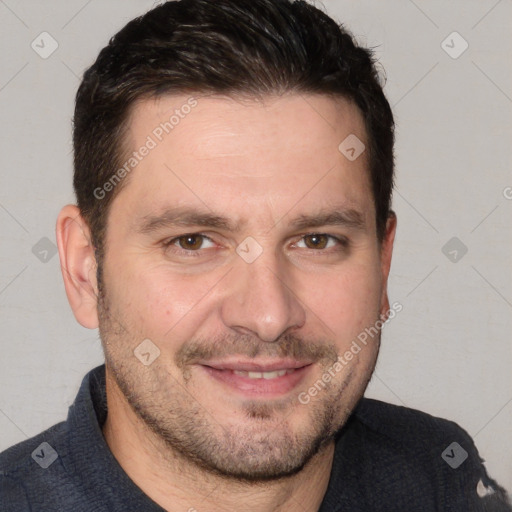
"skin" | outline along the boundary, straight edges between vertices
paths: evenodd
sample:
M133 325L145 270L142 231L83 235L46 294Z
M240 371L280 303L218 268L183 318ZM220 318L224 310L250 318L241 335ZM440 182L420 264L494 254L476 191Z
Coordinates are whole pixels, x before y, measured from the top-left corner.
M129 477L150 497L167 510L280 512L318 509L326 492L334 453L333 433L339 430L363 394L375 366L381 336L374 338L306 404L299 403L298 394L308 391L349 348L354 338L390 310L386 289L397 219L390 215L382 244L378 243L366 153L350 162L337 147L352 132L367 145L363 121L359 110L349 101L322 96L290 94L261 101L196 96L198 104L134 169L111 206L107 228L102 291L98 299L97 267L87 225L74 205L64 206L57 221L57 238L67 295L77 320L87 328L99 328L106 357L108 417L102 431L111 450ZM247 394L212 377L204 365L218 359L269 363L283 357L309 362L300 382L287 392ZM171 112L187 102L188 96L166 96L137 103L132 112L128 142L135 151ZM155 229L142 232L140 228L169 208L186 208L223 217L235 226L178 225L152 222ZM355 211L361 222L296 226L297 217ZM159 355L150 365L143 365L133 352L145 338L159 349ZM261 254L250 264L235 251L250 236L261 247ZM181 238L190 233L209 237Z

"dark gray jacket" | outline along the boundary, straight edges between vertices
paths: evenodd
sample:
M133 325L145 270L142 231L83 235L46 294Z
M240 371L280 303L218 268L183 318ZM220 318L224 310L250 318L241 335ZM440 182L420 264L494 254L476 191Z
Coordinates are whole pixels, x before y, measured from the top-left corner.
M472 440L467 433L454 423L410 409L363 398L347 423L337 435L335 455L329 485L319 512L414 512L435 512L512 511L504 491L488 475ZM87 374L65 421L32 438L10 448L0 455L0 512L115 512L119 511L162 512L161 508L143 493L126 475L111 453L102 435L101 426L106 419L105 366L100 366Z

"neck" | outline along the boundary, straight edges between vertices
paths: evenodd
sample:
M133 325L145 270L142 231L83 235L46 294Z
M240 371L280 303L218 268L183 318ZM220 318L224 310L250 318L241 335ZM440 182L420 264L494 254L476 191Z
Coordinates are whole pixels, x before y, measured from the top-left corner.
M259 482L242 482L217 475L200 467L190 460L186 460L149 430L133 411L107 370L106 379L108 414L103 429L105 439L115 458L132 481L150 498L166 510L175 510L221 512L243 510L249 512L290 512L298 510L318 511L327 489L334 455L334 441L314 456L300 472L292 476L273 481Z

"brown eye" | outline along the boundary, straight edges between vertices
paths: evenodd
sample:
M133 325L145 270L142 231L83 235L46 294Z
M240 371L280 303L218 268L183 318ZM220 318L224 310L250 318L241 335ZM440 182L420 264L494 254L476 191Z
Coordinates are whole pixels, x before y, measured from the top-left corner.
M324 249L327 247L330 237L325 234L313 234L304 236L304 241L307 248L312 249Z
M205 237L201 235L185 235L176 239L176 241L182 249L189 250L196 250L200 249L203 243Z

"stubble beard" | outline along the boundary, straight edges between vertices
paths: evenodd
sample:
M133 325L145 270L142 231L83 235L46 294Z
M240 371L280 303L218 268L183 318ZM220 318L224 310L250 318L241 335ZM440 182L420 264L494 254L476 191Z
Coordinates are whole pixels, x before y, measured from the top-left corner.
M118 310L114 315L103 284L99 288L98 306L99 328L107 369L129 405L149 435L147 440L156 448L155 453L173 469L186 471L192 467L218 477L245 482L266 482L290 477L298 473L318 454L331 444L336 434L345 423L368 385L379 351L364 372L367 378L357 384L357 365L343 369L347 376L338 382L331 381L319 394L320 398L305 405L299 403L296 396L279 401L265 402L249 400L232 404L242 410L242 424L222 423L216 414L215 405L206 403L193 393L193 381L190 377L190 368L177 365L172 372L162 364L162 358L156 359L149 367L143 366L133 353L133 348L140 343ZM300 426L292 425L286 418L298 407L308 411ZM326 351L321 362L321 376L332 366L332 345ZM297 340L293 337L291 343L299 352ZM290 346L290 338L283 346ZM285 350L287 356L295 353ZM255 348L252 353L261 351Z

